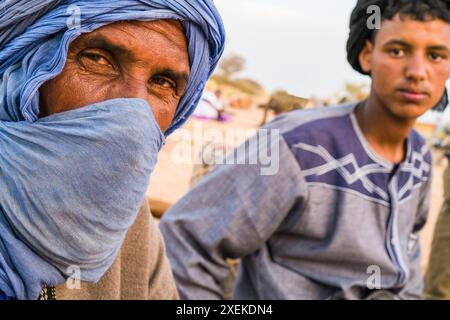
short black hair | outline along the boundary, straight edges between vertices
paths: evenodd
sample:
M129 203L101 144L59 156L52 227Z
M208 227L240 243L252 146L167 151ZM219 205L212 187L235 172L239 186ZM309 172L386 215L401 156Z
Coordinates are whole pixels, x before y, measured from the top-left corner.
M450 1L442 0L389 0L381 13L381 21L392 20L398 14L402 20L406 19L410 19L418 21L428 21L438 19L442 20L450 24L450 11L449 9ZM372 34L370 38L371 42L374 42L377 30L373 30Z
M420 21L425 21L429 20L440 19L449 23L450 23L450 0L388 0L384 10L382 10L382 20L391 20L398 14L400 14L401 18L408 18Z

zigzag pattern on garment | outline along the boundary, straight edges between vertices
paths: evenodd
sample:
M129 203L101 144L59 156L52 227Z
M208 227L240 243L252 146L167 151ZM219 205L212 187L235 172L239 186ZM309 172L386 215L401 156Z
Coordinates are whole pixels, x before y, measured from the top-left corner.
M293 145L292 148L300 149L318 156L325 162L319 166L308 168L302 168L302 173L307 182L317 182L329 184L329 182L320 178L334 171L338 173L344 180L347 185L338 185L339 189L347 189L360 194L364 197L374 198L373 200L379 202L380 200L388 206L389 196L384 186L377 185L377 183L371 179L370 175L377 174L385 175L388 177L391 173L389 169L375 162L362 166L359 165L354 154L351 153L339 158L334 157L330 152L320 145L316 146L300 142ZM431 168L424 158L427 151L426 145L420 152L412 151L411 156L402 166L400 174L407 175L406 182L401 186L399 186L398 197L400 201L405 200L411 193L413 189L420 186L423 182L428 180L428 175ZM355 185L359 182L364 191L360 187Z

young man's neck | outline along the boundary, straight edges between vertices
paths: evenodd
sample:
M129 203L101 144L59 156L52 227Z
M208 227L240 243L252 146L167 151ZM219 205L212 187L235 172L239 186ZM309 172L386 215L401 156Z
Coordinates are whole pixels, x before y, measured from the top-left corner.
M415 119L403 119L396 116L389 112L387 108L383 106L382 102L371 94L368 99L359 105L355 112L358 123L365 137L371 146L378 155L385 160L392 163L400 163L405 159L407 150L406 144L407 138L416 123Z

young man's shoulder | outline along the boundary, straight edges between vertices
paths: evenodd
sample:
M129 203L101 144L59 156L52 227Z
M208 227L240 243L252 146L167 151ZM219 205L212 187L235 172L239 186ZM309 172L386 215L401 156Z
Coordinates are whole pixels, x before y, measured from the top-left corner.
M265 126L265 127L273 129L280 129L284 133L305 126L310 125L314 122L318 121L323 120L345 116L351 114L354 108L355 104L341 104L343 105L338 105L326 107L320 107L297 110L285 113L277 117Z
M284 114L274 119L272 122L264 127L268 129L278 129L288 145L294 144L300 141L319 142L344 138L350 134L349 131L353 130L352 125L352 115L355 104L346 104L327 107L320 107L312 109L306 109L294 111Z
M421 158L425 162L430 165L432 164L432 153L428 143L424 136L421 134L416 130L412 130L408 138L411 147L411 151Z

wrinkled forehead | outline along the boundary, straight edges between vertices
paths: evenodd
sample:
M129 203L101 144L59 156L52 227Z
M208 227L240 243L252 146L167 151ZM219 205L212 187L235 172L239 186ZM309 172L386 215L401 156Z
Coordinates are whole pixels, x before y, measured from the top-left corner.
M100 48L108 50L113 53L118 57L126 58L130 61L142 63L158 62L169 65L171 69L181 74L189 74L190 70L190 65L188 47L188 43L183 26L179 21L173 20L156 20L152 21L122 21L109 24L88 33L82 34L71 43L70 48L74 52L87 48Z
M121 21L108 25L112 28L129 30L134 28L145 29L151 32L156 32L166 37L171 41L177 44L182 48L187 50L187 45L186 47L187 39L185 34L185 30L181 22L176 20L160 19L162 20L144 21L138 21L134 20L130 21Z
M188 43L182 23L176 20L164 20L142 21L133 20L129 21L120 21L105 25L89 33L83 34L79 37L89 37L95 34L104 34L114 38L114 36L124 35L129 38L130 41L139 38L138 40L145 41L146 37L152 34L157 34L168 39L171 43L175 45L180 49L186 51L188 50L187 43Z

